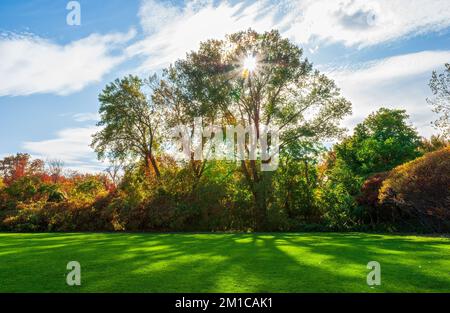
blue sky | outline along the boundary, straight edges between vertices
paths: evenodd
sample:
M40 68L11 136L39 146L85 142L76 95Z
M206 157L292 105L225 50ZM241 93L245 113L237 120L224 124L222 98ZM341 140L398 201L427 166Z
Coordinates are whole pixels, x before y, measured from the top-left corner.
M0 156L26 151L36 157L62 159L67 167L83 171L94 171L101 168L88 144L95 127L98 107L97 96L106 84L116 78L131 73L145 76L158 71L197 46L200 41L210 38L221 38L226 34L251 27L259 31L278 29L283 35L304 48L305 54L320 70L335 79L342 92L353 104L353 115L342 122L349 130L371 112L382 106L406 109L421 135L427 136L436 132L429 123L437 118L424 101L429 94L427 83L433 69L442 69L444 62L450 62L450 2L446 0L385 0L375 1L365 0L231 1L79 0L81 11L81 25L71 26L67 24L67 0L1 0L0 6Z

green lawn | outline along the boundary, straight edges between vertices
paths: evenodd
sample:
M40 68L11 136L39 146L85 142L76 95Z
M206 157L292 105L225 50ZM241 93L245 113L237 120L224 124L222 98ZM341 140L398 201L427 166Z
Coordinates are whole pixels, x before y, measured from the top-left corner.
M450 292L450 238L441 238L353 233L345 234L328 233L272 234L143 234L111 233L11 234L0 233L0 292L7 292L381 292ZM81 265L82 286L68 287L65 281L66 265L71 260L79 261ZM366 283L367 263L373 260L381 263L381 286L369 287Z

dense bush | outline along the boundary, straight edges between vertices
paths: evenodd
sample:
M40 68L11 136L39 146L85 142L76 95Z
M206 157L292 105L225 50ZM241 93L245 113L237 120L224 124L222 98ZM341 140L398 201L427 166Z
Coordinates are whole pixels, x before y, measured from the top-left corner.
M418 227L430 231L450 231L450 147L448 147L437 151L429 153L415 160L399 166L392 170L382 184L379 195L379 202L381 206L390 210L390 215L393 223L408 223L413 224Z
M55 182L42 173L17 175L0 186L0 229L12 231L253 231L255 223L253 208L254 197L241 172L233 170L234 164L224 161L208 162L202 177L197 177L189 166L173 164L167 165L160 163L162 179L157 179L141 166L128 167L119 185L115 187L106 176L73 174L61 177ZM281 158L279 170L270 177L267 194L269 204L266 231L324 231L361 230L442 232L449 231L450 212L450 146L397 167L391 171L375 174L369 177L363 182L330 154L323 163L298 159Z

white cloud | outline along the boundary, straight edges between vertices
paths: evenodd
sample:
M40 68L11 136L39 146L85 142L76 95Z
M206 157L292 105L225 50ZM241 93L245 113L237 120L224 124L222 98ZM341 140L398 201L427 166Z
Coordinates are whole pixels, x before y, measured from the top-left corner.
M334 75L338 80L347 84L356 84L360 85L360 82L363 81L367 84L375 84L383 82L389 83L390 80L396 80L426 73L430 75L430 72L446 63L450 60L450 51L423 51L421 52L413 53L390 57L382 60L377 60L364 64L360 64L348 69L338 70Z
M98 81L115 66L122 62L126 58L120 53L114 53L116 49L134 37L136 31L132 30L127 34L114 34L102 35L94 34L66 45L60 45L45 39L30 35L3 34L0 38L0 96L11 96L28 95L36 93L55 93L61 95L66 95L80 90L89 84Z
M338 1L316 0L292 1L287 0L271 1L222 1L218 3L211 1L189 1L180 7L153 0L143 0L139 13L142 28L147 34L146 38L128 47L129 55L144 55L146 60L140 69L147 71L160 69L198 47L199 42L211 38L223 38L225 34L252 28L258 31L277 29L285 36L300 44L309 44L315 52L319 44L342 43L348 46L368 46L383 43L406 36L410 36L440 30L450 26L450 2L446 0L412 0L408 1L400 0L344 0Z
M339 42L349 46L370 46L400 38L440 30L450 26L450 2L446 0L378 0L341 0L337 1L317 0L305 0L301 1L279 0L246 1L238 0L222 1L202 0L188 1L179 5L153 0L143 0L138 13L145 38L130 45L123 54L123 46L136 35L133 30L126 34L92 35L65 45L61 45L45 39L31 35L0 35L0 96L29 95L35 93L53 93L64 95L78 91L91 83L100 81L104 75L128 57L143 56L145 60L139 69L146 72L160 69L198 47L199 42L211 38L223 38L225 34L252 28L258 31L277 29L283 34L299 44L307 45L311 53L316 52L320 45Z
M23 143L23 148L34 157L44 159L42 160L53 159L63 160L66 168L78 170L85 172L93 172L102 170L104 166L101 162L97 161L94 151L89 145L92 139L92 135L100 129L94 126L89 127L73 128L64 129L55 134L57 138L39 141L29 141Z
M297 42L304 43L315 40L319 42L339 42L349 46L369 46L387 42L406 36L411 36L441 30L450 26L450 2L446 0L351 0L332 1L322 0L310 0L306 1L298 1L296 8L302 16L294 21L286 34L292 36Z
M413 123L422 135L428 136L436 132L429 123L437 118L426 103L426 99L430 94L428 83L432 71L441 67L450 60L450 51L423 51L414 53L391 57L362 64L348 68L329 70L328 76L334 79L344 95L353 103L353 116L346 121L347 126L351 127L360 122L370 113L381 107L397 108L406 109Z
M100 116L98 113L92 112L86 112L84 113L77 113L73 115L74 120L78 122L93 121L98 121L100 120Z
M141 25L147 34L146 38L127 48L130 55L140 55L149 56L141 67L144 71L160 69L179 58L183 57L188 52L197 48L200 42L207 39L222 38L228 33L244 30L251 27L259 31L270 30L273 26L272 20L267 18L257 21L256 16L264 10L263 4L258 2L248 6L241 4L231 5L226 1L216 6L208 1L200 2L191 2L181 9L160 3L152 0L144 1L140 11ZM273 17L275 12L271 13Z

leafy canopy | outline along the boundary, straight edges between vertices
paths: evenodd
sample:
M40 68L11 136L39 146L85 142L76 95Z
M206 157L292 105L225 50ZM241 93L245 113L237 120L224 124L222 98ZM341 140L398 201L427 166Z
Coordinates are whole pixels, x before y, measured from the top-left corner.
M158 149L161 142L161 137L159 125L162 123L162 114L150 99L146 97L143 90L145 86L145 82L141 79L135 76L130 75L121 79L118 79L106 86L99 96L100 106L99 112L102 119L97 125L103 128L93 135L93 140L91 145L95 150L100 158L108 157L113 160L118 160L122 161L137 158L144 161L147 167L151 165L157 176L159 172L155 158L155 154ZM155 78L151 78L150 82Z
M420 140L416 130L407 123L408 116L404 110L400 110L381 108L376 112L371 114L361 123L356 126L353 136L347 138L341 143L335 146L337 160L338 158L355 174L365 177L373 173L386 171L391 169L398 165L415 158L419 155L417 148L420 144Z

